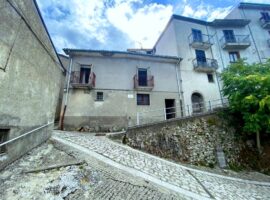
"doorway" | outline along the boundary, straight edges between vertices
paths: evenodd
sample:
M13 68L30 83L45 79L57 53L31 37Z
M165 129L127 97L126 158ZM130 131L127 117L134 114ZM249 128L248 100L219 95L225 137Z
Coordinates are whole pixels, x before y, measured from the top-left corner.
M165 99L165 103L166 117L167 121L169 119L175 118L176 116L175 100L176 99Z
M193 93L191 97L192 103L192 105L193 113L199 113L203 112L204 108L203 97L201 94L196 92L197 93Z
M80 83L84 84L88 84L89 82L91 69L89 68L81 67L80 74Z
M139 86L147 86L147 69L139 68L138 71L138 80Z

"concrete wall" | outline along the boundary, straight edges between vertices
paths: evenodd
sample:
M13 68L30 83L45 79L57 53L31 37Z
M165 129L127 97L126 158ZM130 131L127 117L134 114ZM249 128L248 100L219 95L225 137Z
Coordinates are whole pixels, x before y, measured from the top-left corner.
M0 0L0 6L1 10L0 15L0 92L0 128L6 128L10 129L8 139L14 138L30 130L48 123L54 121L55 111L58 100L60 85L60 81L62 74L58 59L33 1L21 1L17 0L9 1L18 9L18 13L22 13L26 21L23 21L20 17L6 0ZM53 125L52 125L33 133L21 139L7 145L7 153L0 156L0 169L19 157L34 147L46 140L50 135ZM27 23L31 28L26 25Z
M109 128L120 129L125 128L129 125L131 126L136 124L137 117L137 112L142 112L151 111L150 113L146 114L142 120L153 120L154 117L159 118L164 118L165 99L175 99L176 106L179 106L179 96L175 71L175 67L176 63L171 62L159 61L155 59L142 59L124 58L104 56L100 57L92 56L73 56L73 62L72 71L79 71L81 65L92 65L92 70L96 75L96 86L93 90L86 89L70 88L68 104L65 116L65 125L66 129L77 128L83 126L87 126L94 127L99 126L106 130ZM148 68L150 74L154 76L154 86L152 91L138 91L134 89L133 77L137 72L137 67ZM141 106L137 105L137 93L150 94L150 105ZM104 92L104 101L96 101L96 92Z
M212 40L213 44L210 48L204 50L207 58L212 59L216 59L218 63L218 67L217 72L221 72L230 64L229 53L231 51L237 51L240 53L240 57L246 59L246 61L250 63L259 62L256 46L251 36L252 36L248 26L240 27L216 27L205 25L207 24L177 19L173 18L171 22L156 44L156 54L165 55L175 55L182 58L180 69L182 81L183 94L183 98L186 105L191 105L191 97L192 93L197 92L201 94L206 102L222 98L220 92L221 83L217 79L216 71L212 73L214 77L214 83L208 82L207 73L203 72L196 72L192 62L195 57L196 59L195 50L197 50L190 45L189 37L192 32L192 29L198 29L202 31L202 34L213 36ZM233 30L235 35L250 35L251 46L245 49L240 49L226 50L222 48L220 40L223 36L223 30ZM259 51L264 51L265 57L267 57L269 50L269 45L267 48L265 31L263 31L258 22L259 16L252 11L248 10L249 16L248 18L253 20L250 26L253 31L254 29L254 34L257 39L255 40ZM241 15L233 10L233 14L227 18L233 19L234 17L239 19Z

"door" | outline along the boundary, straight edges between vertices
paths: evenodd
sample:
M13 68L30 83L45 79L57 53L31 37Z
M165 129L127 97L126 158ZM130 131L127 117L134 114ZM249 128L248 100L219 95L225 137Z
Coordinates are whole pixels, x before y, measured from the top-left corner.
M89 82L91 69L89 68L87 68L81 67L80 74L80 83L84 84L88 84Z
M197 62L198 65L203 65L203 66L207 64L206 55L205 57L205 52L202 50L195 50Z
M138 82L139 86L147 86L147 69L139 68L138 71Z
M191 97L192 105L193 113L199 113L203 112L204 108L203 98L201 94L196 92L197 93L193 93Z
M223 30L225 41L229 43L233 43L237 41L236 40L233 30Z
M192 29L193 41L196 42L203 42L202 33L201 31L196 29Z
M175 103L175 99L165 99L165 105L166 115L166 119L171 119L176 117L176 112Z

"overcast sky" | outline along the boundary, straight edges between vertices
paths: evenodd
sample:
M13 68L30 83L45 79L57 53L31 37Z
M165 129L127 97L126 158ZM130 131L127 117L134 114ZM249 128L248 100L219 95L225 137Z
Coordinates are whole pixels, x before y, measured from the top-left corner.
M49 32L58 52L62 53L63 48L101 49L110 50L125 50L128 48L152 48L158 37L165 27L172 14L176 14L210 21L216 18L222 18L234 7L241 1L235 0L37 0L41 11ZM247 2L266 3L270 3L270 0L251 0Z

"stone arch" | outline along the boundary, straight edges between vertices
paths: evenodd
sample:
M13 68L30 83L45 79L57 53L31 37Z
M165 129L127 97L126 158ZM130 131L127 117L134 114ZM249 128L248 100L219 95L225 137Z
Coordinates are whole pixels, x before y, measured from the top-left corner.
M197 92L193 92L195 93L192 93L191 97L192 107L193 113L199 113L203 112L204 108L204 99L201 93Z

